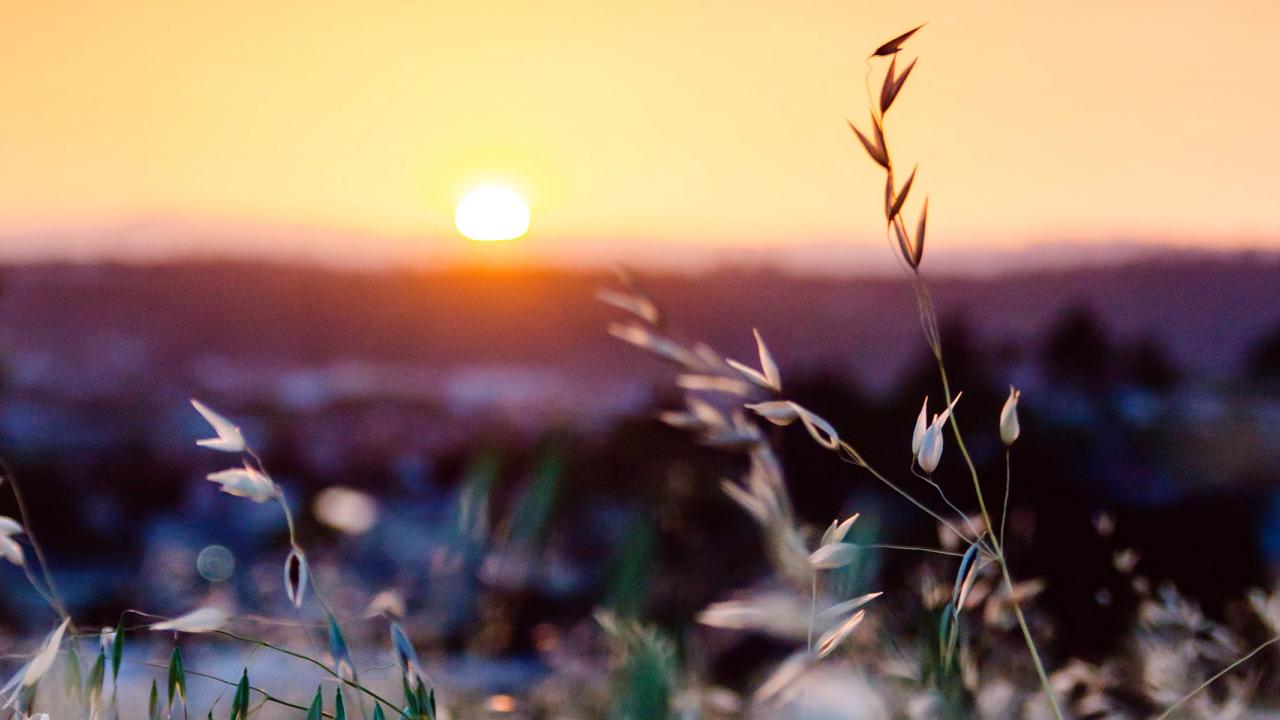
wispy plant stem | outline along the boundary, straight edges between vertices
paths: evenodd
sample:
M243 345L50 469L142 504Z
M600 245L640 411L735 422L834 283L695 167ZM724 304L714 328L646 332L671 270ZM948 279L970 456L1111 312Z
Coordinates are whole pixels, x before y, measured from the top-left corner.
M839 440L840 455L853 464L863 468L879 481L926 513L950 532L968 544L978 543L982 544L981 538L970 538L945 518L867 463L855 449L844 440Z
M295 521L287 500L282 489L277 484L275 499L281 508L286 521L291 549L305 557L305 553L298 541ZM327 615L338 625L337 619L312 573L307 573L307 581L313 591L313 595ZM260 472L269 477L262 459L254 449L246 445L245 450L257 465ZM362 720L367 718L366 709L363 696L357 696L356 701ZM319 647L314 638L308 630L304 628L303 632L319 655ZM358 676L354 667L352 667L353 680L358 682Z
M0 456L0 470L8 481L18 509L21 522L36 558L48 590L47 594L41 590L30 570L26 570L29 579L43 597L64 620L70 620L71 616L61 598L54 581L42 548L31 525L29 514L13 469L4 458ZM70 629L75 630L73 622Z
M991 517L987 509L977 469L968 451L958 424L957 413L953 410L949 416L949 423L961 454L964 459L972 479L981 514L989 531L994 527L991 521ZM944 402L949 407L954 399L949 384L947 374L939 352L938 363L944 394ZM998 555L1002 549L993 535L993 542L997 543L995 548Z
M275 697L265 690L253 685L249 685L250 690L260 694L264 701L276 704L285 707L306 712L308 707ZM184 668L185 674L214 681L230 687L235 687L237 683L214 675ZM161 670L165 670L169 667L163 664L147 662L137 663L138 664L147 667ZM322 712L323 717L332 718L332 714L328 712Z
M869 549L882 549L911 551L935 554L956 557L963 557L965 553L955 552L937 548L933 548L921 546L890 544L867 544L865 545L857 545L857 547Z
M1005 544L1005 531L1007 524L1007 519L1008 507L1011 491L1011 449L1007 445L1005 451L1006 479L999 534L999 543L1002 548Z
M1005 554L1002 538L996 536L990 515L987 509L977 469L968 451L958 424L957 413L953 411L948 420L958 447L970 473L981 512L994 548L995 559L1001 570L1006 592L1043 690L1057 720L1065 720L1059 706L1038 650L1016 596L1014 584ZM940 349L936 354L946 404L950 405L953 399ZM1003 519L1000 531L1003 536ZM1007 490L1005 503L1007 508Z
M1166 708L1155 720L1164 720L1178 709L1215 682L1268 647L1280 641L1280 635L1266 641L1218 672L1191 691Z
M958 517L962 518L966 526L975 538L981 538L982 534L974 525L968 514L964 512L949 499L942 487L929 476L916 471L913 464L911 470L912 474L927 484L934 488L944 503L954 511Z
M811 654L813 650L813 639L816 617L817 595L817 581L818 575L816 571L812 572L811 591L811 605L808 628L807 643L807 649Z
M224 630L217 630L216 633L242 642L260 646L316 666L332 677L344 684L368 696L372 699L394 709L396 704L356 681L344 677L320 661L303 654L273 644L267 641L243 636Z
M1038 676L1044 693L1050 704L1056 718L1060 720L1064 718L1055 696L1048 676L1039 654L1037 646L1032 636L1019 603L1016 598L1013 581L1004 557L1000 555L997 560L1002 573L1006 591L1009 595L1009 600Z

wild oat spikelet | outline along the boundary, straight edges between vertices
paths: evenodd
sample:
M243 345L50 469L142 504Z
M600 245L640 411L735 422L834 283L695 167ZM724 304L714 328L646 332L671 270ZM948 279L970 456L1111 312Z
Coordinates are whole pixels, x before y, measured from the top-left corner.
M917 462L920 467L927 475L931 475L939 464L944 444L942 429L942 422L936 414L924 434L921 443L920 450L917 456Z
M300 549L294 546L286 558L283 570L283 575L287 598L295 608L302 608L309 579L309 570L305 555Z
M198 440L196 444L202 447L227 452L241 452L245 450L246 444L239 427L197 400L191 398L190 403L204 418L214 430L216 437Z
M53 631L46 638L40 649L27 665L22 674L21 685L25 687L31 687L45 675L52 665L58 654L62 639L71 619L67 618Z
M928 427L928 397L926 396L923 403L915 425L913 431L911 445L913 457L918 457L923 441L924 435Z
M777 392L781 392L781 381L779 369L764 341L758 329L752 329L756 341L761 371L757 370L730 358L724 361L753 383L762 388Z
M917 449L913 434L913 448L916 452L916 462L926 474L932 474L940 461L944 443L943 429L963 393L957 394L950 404L942 413L934 415L932 421L920 437L921 438ZM921 424L917 419L917 430Z
M227 613L216 607L202 607L172 619L152 624L149 629L156 631L170 631L196 634L210 632L220 629L227 623L228 619Z
M239 497L245 497L255 502L262 503L277 497L279 490L269 477L245 462L243 468L235 468L217 472L207 475L207 480L219 484L222 492Z
M871 57L892 55L897 53L900 49L902 44L926 25L927 23L922 24L896 37L880 46L872 53Z
M7 516L0 516L0 555L16 566L23 566L25 562L24 552L21 545L11 536L24 533L24 528L15 520Z
M1020 391L1011 386L1009 395L1001 411L999 421L999 429L1001 440L1006 447L1011 446L1017 439L1020 433L1020 428L1017 410L1017 405L1020 398Z
M895 76L896 60L896 54L887 71L882 87L880 98L880 111L882 115L888 110L899 93L916 64L917 60L913 60L901 74Z
M871 135L864 134L852 121L846 121L868 154L885 172L884 211L887 225L886 232L892 232L903 261L912 271L918 271L923 255L928 205L927 196L922 206L913 239L902 216L904 207L917 173L915 168L899 191L895 184L894 166L885 137L884 126L885 114L899 95L918 60L912 60L901 73L897 73L897 55L903 43L924 26L920 25L880 46L869 58L892 56L881 85L878 103L871 108Z

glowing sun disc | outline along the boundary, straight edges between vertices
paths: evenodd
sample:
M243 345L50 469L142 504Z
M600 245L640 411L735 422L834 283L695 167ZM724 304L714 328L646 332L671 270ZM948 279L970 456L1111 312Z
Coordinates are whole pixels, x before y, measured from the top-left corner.
M493 185L480 187L470 191L459 201L455 211L455 226L463 236L475 241L500 241L517 239L528 232L530 217L529 207L519 194L507 187Z

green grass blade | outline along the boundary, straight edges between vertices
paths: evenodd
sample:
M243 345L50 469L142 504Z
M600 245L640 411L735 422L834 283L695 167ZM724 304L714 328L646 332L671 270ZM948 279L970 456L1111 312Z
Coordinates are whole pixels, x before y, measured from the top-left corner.
M245 720L248 714L249 696L249 680L247 676L247 668L242 670L242 677L237 685L236 691L233 697L231 709L231 720Z
M339 676L355 678L354 664L351 658L347 644L339 626L334 617L330 614L328 631L329 635L330 650L335 662L334 670Z
M312 703L305 716L305 720L323 720L323 705L322 688L318 687Z
M186 680L182 654L179 646L175 646L172 653L168 670L168 697L169 707L173 706L175 696L179 698L185 703L186 699Z
M101 698L104 684L106 660L104 653L100 651L90 671L85 687L86 698L90 707L96 707L98 700Z
M125 632L122 620L116 627L111 648L111 663L113 683L118 683L119 669L122 661L125 638Z
M159 704L157 683L154 677L152 678L148 708L148 716L149 720L161 720L162 716Z
M80 663L77 649L78 641L72 640L68 645L68 649L63 679L64 683L64 693L69 698L81 698L83 688Z

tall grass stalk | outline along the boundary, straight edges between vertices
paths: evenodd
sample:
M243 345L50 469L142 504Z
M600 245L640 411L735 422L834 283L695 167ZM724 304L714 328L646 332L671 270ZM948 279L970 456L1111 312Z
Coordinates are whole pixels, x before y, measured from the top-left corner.
M47 589L41 585L28 564L24 564L23 569L30 583L52 609L64 620L70 620L71 616L58 590L41 544L31 527L30 516L15 473L6 459L0 456L0 471L3 475L0 479L0 483L7 481L21 520ZM70 630L75 631L73 621Z
M903 211L917 173L915 168L900 189L896 184L893 157L886 139L886 116L916 62L915 60L901 73L895 72L899 52L904 43L919 27L883 45L868 57L867 92L873 128L871 141L851 121L850 126L872 159L884 170L886 178L885 200L886 232L896 236L900 260L911 276L926 340L935 359L946 406L951 407L955 400L946 369L935 307L920 270L924 254L928 201L924 201L914 235L906 227ZM971 479L980 514L987 530L984 549L999 567L1004 586L1042 688L1056 718L1063 720L1063 714L1055 695L1039 651L1018 601L1004 546L1004 511L998 533L988 506L977 468L970 454L960 428L958 412L951 411L947 421ZM877 103L872 99L869 82L872 59L886 56L891 58ZM1004 503L1007 509L1008 484Z
M760 334L756 333L761 370L723 357L704 345L683 343L673 336L656 304L627 273L621 276L627 292L608 291L600 298L633 314L641 322L610 327L613 335L683 366L684 372L678 383L689 389L748 396L762 392L774 399L744 405L773 424L786 425L799 421L818 444L863 470L937 522L944 529L969 546L956 581L944 626L951 637L943 644L950 649L956 643L961 602L974 575L987 561L995 563L1042 690L1057 720L1064 717L1017 596L1006 553L1004 533L1012 463L1006 455L1006 493L998 531L987 502L977 468L966 445L955 408L959 395L953 393L944 360L936 312L920 268L924 256L928 202L924 199L914 231L908 228L904 218L906 203L917 176L915 169L899 187L885 131L885 118L916 63L897 71L898 53L918 27L880 46L868 57L867 86L872 128L865 134L850 120L849 126L869 156L885 171L884 207L887 236L914 289L926 343L935 359L946 409L922 432L927 451L915 446L911 472L932 487L969 532L876 468L826 420L784 397L780 372ZM757 448L765 445L760 435L736 416L726 417L700 400L690 398L687 413L668 414L668 422L700 431L708 445ZM931 477L942 451L943 424L949 427L971 480L984 530L979 530ZM770 495L749 485L750 496L737 499L738 489L730 493L763 522L788 525L788 514L769 521ZM877 103L871 99L869 80L875 58L890 59ZM972 564L967 557L976 551L986 560ZM816 606L817 582L814 574L810 591ZM808 646L811 653L813 630L810 626ZM927 402L920 422L927 421Z

